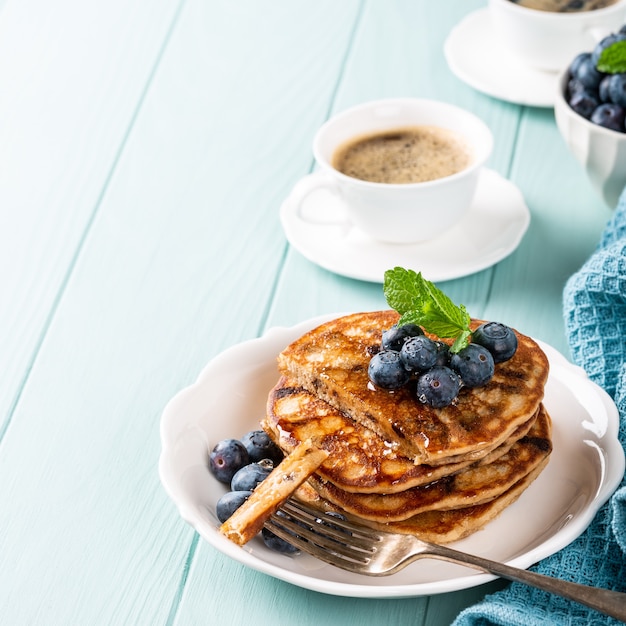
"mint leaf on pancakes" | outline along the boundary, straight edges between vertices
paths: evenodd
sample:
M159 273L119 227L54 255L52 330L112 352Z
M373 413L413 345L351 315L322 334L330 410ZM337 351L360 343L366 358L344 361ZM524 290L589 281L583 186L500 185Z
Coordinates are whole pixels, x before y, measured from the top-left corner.
M451 352L457 352L469 344L471 338L470 317L463 305L458 306L445 294L432 283L423 278L421 274L400 267L396 267L385 272L383 289L388 305L400 314L399 326L411 323L418 324L427 332L434 334L441 338L453 338L454 342L451 348Z

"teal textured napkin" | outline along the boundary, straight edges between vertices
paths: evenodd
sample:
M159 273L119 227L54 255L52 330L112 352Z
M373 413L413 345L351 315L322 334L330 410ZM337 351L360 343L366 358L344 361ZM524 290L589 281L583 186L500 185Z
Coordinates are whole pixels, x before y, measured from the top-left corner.
M619 440L626 449L626 189L604 231L598 248L580 270L569 279L565 287L563 300L565 324L573 360L587 371L589 378L604 388L615 400L620 416ZM540 573L581 583L626 592L626 480L623 479L616 493L600 510L587 530L570 545L531 568ZM461 612L453 626L486 626L491 625L526 626L566 625L570 626L611 625L622 623L582 606L518 583L512 583L504 589L488 596L480 603Z

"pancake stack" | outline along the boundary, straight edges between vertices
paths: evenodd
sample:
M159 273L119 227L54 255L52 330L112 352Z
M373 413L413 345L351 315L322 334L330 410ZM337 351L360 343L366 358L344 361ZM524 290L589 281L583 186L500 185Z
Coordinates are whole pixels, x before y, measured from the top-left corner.
M369 382L367 369L370 358L380 348L382 333L399 320L394 310L346 315L311 330L286 348L277 358L281 377L269 395L263 428L287 455L301 442L310 440L329 453L325 461L297 492L295 496L323 510L337 511L384 530L414 534L422 539L442 543L458 540L479 529L519 497L547 464L552 447L550 419L542 403L549 364L542 350L532 339L516 332L519 348L510 360L496 364L493 380L481 387L462 389L454 403L438 410L420 402L411 386L391 391L377 389Z

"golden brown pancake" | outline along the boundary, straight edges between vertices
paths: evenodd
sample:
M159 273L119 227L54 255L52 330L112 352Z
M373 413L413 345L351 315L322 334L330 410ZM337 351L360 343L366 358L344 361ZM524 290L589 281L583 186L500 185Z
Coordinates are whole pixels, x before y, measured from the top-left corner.
M374 388L369 382L367 371L370 358L380 347L382 332L397 322L398 314L393 311L378 311L344 316L321 325L307 333L291 344L279 355L278 364L281 373L313 394L396 446L395 451L419 464L440 465L472 459L502 444L524 423L534 415L542 401L549 368L547 358L535 341L517 332L518 348L512 359L496 365L493 379L482 387L462 389L456 401L447 407L436 409L420 402L408 386L391 392ZM473 328L481 323L474 320Z
M433 466L425 464L416 465L412 460L397 453L396 446L356 422L324 401L317 398L282 376L278 383L269 394L266 415L262 425L277 445L286 453L290 453L298 443L311 439L330 455L317 471L317 476L348 492L363 493L394 493L431 482L460 471L474 462L470 454L465 461L443 465ZM514 443L528 432L535 420L536 413L531 419L519 426L510 438L489 453L488 447L480 450L487 455L481 459L480 463L490 463L507 452Z
M538 476L548 462L549 456L542 463L500 496L486 503L459 509L442 511L429 511L400 522L380 523L353 518L357 522L383 531L395 533L411 534L425 541L442 544L459 540L481 529L487 524L496 518L506 508L515 502ZM306 483L300 487L296 493L297 498L323 511L341 512L340 508L323 499L309 484Z
M550 419L543 407L528 434L512 445L509 451L489 464L474 464L454 474L421 486L390 494L359 494L347 492L313 474L307 481L322 497L339 507L343 511L367 520L381 522L401 521L427 511L459 509L487 502L501 495L548 458L552 449L550 437L551 428Z

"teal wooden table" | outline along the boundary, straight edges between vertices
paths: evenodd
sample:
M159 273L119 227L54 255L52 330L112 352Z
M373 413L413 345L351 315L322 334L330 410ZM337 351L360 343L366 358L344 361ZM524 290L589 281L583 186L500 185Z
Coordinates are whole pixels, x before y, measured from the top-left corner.
M227 347L257 336L273 325L290 325L322 313L385 307L381 285L338 276L311 263L288 244L279 221L278 208L296 182L313 169L311 142L316 129L330 114L362 101L385 97L420 96L458 103L483 119L496 136L490 167L519 186L531 213L531 225L515 252L491 268L439 285L476 316L504 321L568 354L561 312L562 285L590 253L609 214L559 137L552 109L524 107L491 98L462 83L448 68L442 49L448 33L466 15L486 3L476 0L316 1L80 0L0 0L0 527L0 622L7 625L250 624L316 626L449 624L460 610L503 584L498 582L460 592L398 600L340 598L305 590L248 569L218 553L181 520L158 478L160 414L170 397L195 379L204 364Z

